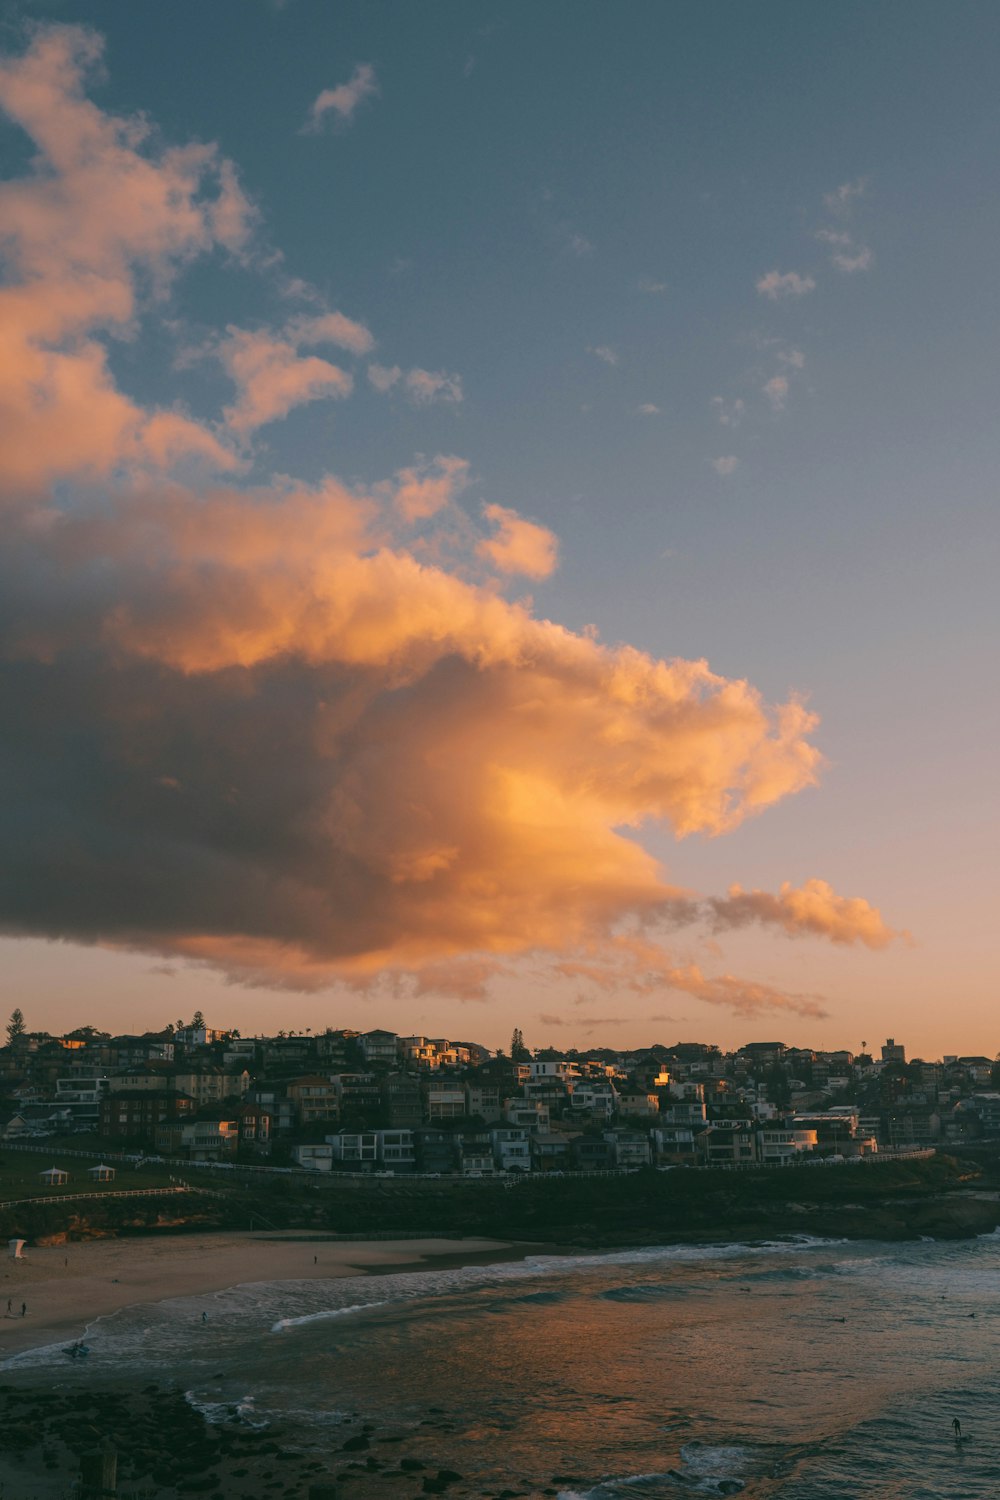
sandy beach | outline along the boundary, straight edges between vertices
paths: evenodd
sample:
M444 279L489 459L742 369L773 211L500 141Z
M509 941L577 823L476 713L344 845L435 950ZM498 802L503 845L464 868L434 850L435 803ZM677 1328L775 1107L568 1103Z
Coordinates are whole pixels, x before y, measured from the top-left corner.
M288 1234L221 1233L105 1240L27 1248L21 1261L6 1257L0 1289L0 1364L25 1349L80 1339L88 1324L125 1306L203 1295L210 1316L212 1294L246 1283L336 1278L516 1259L543 1247L484 1238L431 1238L349 1242L290 1230ZM271 1432L209 1429L172 1385L170 1370L164 1368L160 1382L138 1390L104 1373L89 1392L68 1391L16 1366L0 1370L0 1496L28 1500L64 1500L79 1474L80 1455L111 1441L134 1460L119 1477L120 1494L160 1498L207 1490L220 1500L254 1500L263 1493L307 1497L327 1466L283 1448ZM401 1470L380 1475L349 1449L379 1441L348 1425L337 1481L348 1481L352 1498L413 1493L415 1475Z
M163 1238L139 1237L26 1248L20 1261L7 1256L0 1282L0 1361L34 1346L80 1338L89 1322L126 1306L184 1296L206 1295L248 1282L340 1277L392 1268L419 1267L428 1261L460 1264L519 1256L526 1251L503 1241L482 1238L339 1241L319 1236L309 1240L299 1231L288 1234L231 1232Z

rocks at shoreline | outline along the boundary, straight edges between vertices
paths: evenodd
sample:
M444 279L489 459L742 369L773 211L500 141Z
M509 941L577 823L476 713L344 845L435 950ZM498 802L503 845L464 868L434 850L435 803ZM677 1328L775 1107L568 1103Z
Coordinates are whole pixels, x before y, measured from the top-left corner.
M151 1384L137 1392L96 1382L84 1389L12 1383L0 1384L0 1469L11 1493L28 1493L44 1480L66 1492L79 1475L82 1458L110 1444L117 1452L119 1489L161 1500L183 1500L190 1495L215 1500L254 1500L271 1495L286 1500L310 1500L311 1492L335 1494L342 1500L420 1500L428 1494L467 1494L461 1472L399 1452L406 1434L377 1431L371 1423L346 1422L353 1431L321 1457L285 1446L274 1428L254 1429L238 1421L209 1424L178 1390ZM451 1426L439 1415L429 1423L444 1435Z

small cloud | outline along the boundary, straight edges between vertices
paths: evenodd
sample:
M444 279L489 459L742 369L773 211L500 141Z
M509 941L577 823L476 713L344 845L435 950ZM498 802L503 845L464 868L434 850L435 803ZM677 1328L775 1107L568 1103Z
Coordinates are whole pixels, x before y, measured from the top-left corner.
M408 399L415 405L426 405L436 401L460 403L464 398L461 376L457 375L447 375L442 372L432 372L419 368L414 368L407 373L403 381Z
M833 191L825 195L823 201L828 211L841 216L850 212L856 199L866 196L868 189L868 179L863 177L842 184Z
M432 372L416 367L405 373L398 365L388 367L373 363L368 368L367 374L370 384L381 394L386 394L398 385L412 404L420 406L439 401L451 403L462 403L464 396L461 375L448 375L443 372Z
M582 258L591 255L594 250L593 244L584 235L577 233L571 233L568 238L566 247L570 254Z
M314 317L304 317L295 319L286 326L286 333L298 344L312 345L330 343L360 355L370 352L375 342L371 332L363 325L338 312L333 312Z
M762 388L764 394L772 408L776 412L783 410L786 404L789 390L789 381L784 375L775 375L764 384Z
M867 247L859 246L853 254L847 251L835 253L831 258L832 264L838 269L846 273L852 273L869 269L873 262L874 258L872 251Z
M348 82L322 91L312 105L305 129L309 134L317 132L322 128L323 118L331 109L344 123L350 123L355 112L364 99L379 92L373 67L368 64L359 64Z
M730 427L738 427L745 412L745 403L740 397L728 404L723 397L717 395L710 398L710 404L722 425Z
M367 375L370 382L379 393L384 394L390 390L401 378L403 372L399 366L386 367L377 364L373 364L368 367Z
M560 1027L565 1024L564 1020L557 1015L545 1013L541 1013L538 1017L539 1024L549 1027Z
M852 243L851 235L847 232L824 228L816 231L814 237L821 242L842 247L849 247Z
M785 349L779 350L777 356L780 362L793 369L800 370L804 368L805 364L805 357L801 350L789 347Z
M614 349L608 346L588 346L588 351L607 364L613 367L618 366L620 362L620 356Z
M453 455L438 455L429 463L422 461L418 465L397 471L393 503L406 522L411 523L425 520L436 514L453 501L469 482L469 462Z
M484 517L497 528L495 536L478 543L477 552L501 572L539 579L547 578L556 568L558 561L558 539L552 531L540 524L526 520L513 510L496 504L488 504L483 507Z
M722 477L730 476L738 466L738 459L734 456L723 456L710 460L710 463L716 474Z
M639 414L650 416L660 414L660 408L652 403L642 403L637 409Z
M667 289L667 283L659 281L646 277L641 277L638 282L638 290L646 294L655 295L664 293Z
M794 271L783 273L773 269L757 280L756 287L757 292L773 300L789 297L796 298L805 295L815 289L816 282L810 275L802 276Z

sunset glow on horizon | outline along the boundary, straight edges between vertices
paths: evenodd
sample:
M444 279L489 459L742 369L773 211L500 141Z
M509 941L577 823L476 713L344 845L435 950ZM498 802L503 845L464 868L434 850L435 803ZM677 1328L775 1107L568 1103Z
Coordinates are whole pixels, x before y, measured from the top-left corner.
M993 562L998 537L988 310L973 317L971 287L993 236L982 135L1000 131L1000 113L974 33L919 0L913 35L879 36L867 8L596 6L327 7L314 0L125 9L95 0L76 11L40 4L0 39L0 666L4 784L0 926L5 998L36 1028L151 1029L200 1008L215 1027L376 1026L504 1044L516 1024L532 1046L630 1045L697 1038L730 1045L765 1034L823 1048L903 1037L909 1055L997 1051L991 878L996 834ZM977 119L977 144L934 130L959 93L929 101L915 80L950 48L966 65L960 101ZM816 69L810 95L792 90L804 50Z

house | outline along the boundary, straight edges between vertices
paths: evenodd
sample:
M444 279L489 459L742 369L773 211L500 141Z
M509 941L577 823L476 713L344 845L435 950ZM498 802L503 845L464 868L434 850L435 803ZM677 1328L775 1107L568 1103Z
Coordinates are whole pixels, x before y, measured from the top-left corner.
M180 1091L188 1094L196 1100L199 1107L220 1103L227 1099L241 1097L247 1093L251 1078L245 1068L236 1073L226 1073L214 1065L201 1067L175 1068L172 1074L172 1086Z
M454 1135L446 1131L424 1128L414 1132L418 1166L422 1173L430 1175L450 1175L455 1171L458 1163L458 1144Z
M464 1132L460 1141L460 1170L464 1176L481 1176L492 1175L494 1171L494 1161L491 1134L487 1131Z
M383 1168L398 1172L412 1172L416 1164L416 1154L413 1130L402 1129L379 1130L375 1132L377 1160Z
M221 1118L213 1115L181 1123L165 1123L157 1127L155 1137L156 1148L166 1154L181 1154L193 1160L221 1160L234 1156L239 1143L239 1121L232 1117Z
M422 1124L424 1107L422 1090L418 1079L411 1074L395 1072L387 1075L382 1079L380 1088L381 1106L388 1125L394 1128L416 1129Z
M467 1083L465 1087L465 1111L468 1116L481 1118L485 1123L491 1124L500 1121L503 1115L500 1083L496 1081L476 1080Z
M337 1118L340 1106L337 1090L330 1079L316 1074L308 1074L289 1081L286 1086L286 1095L296 1108L298 1124L305 1129L320 1121L327 1121Z
M239 1148L266 1155L270 1149L272 1126L272 1117L269 1111L254 1102L238 1106L233 1112L234 1116L239 1122Z
M203 1026L180 1028L174 1031L173 1036L174 1043L191 1048L205 1046L226 1038L228 1034L225 1030Z
M505 1118L508 1124L531 1131L548 1132L550 1124L550 1113L547 1105L536 1102L527 1102L516 1098L505 1101Z
M573 1112L588 1112L596 1118L611 1119L619 1105L620 1098L609 1079L576 1080L572 1084L568 1102Z
M531 1139L532 1156L534 1168L542 1172L549 1171L564 1170L570 1165L571 1147L572 1141L577 1138L577 1133L564 1133L538 1132Z
M667 1124L657 1126L652 1130L650 1138L657 1163L664 1164L692 1164L697 1156L695 1130L701 1126Z
M615 1156L615 1166L627 1170L634 1170L649 1165L651 1160L649 1135L639 1131L616 1130L605 1133L605 1140L612 1143Z
M378 1161L378 1141L376 1131L356 1132L341 1131L325 1137L326 1143L332 1147L332 1160L349 1169L362 1170L371 1169Z
M456 1119L464 1117L466 1113L465 1089L457 1083L448 1085L443 1083L430 1086L427 1091L427 1115L429 1120Z
M398 1038L396 1033L378 1029L360 1034L357 1040L366 1064L395 1065L398 1057Z
M329 1143L322 1143L298 1144L292 1147L292 1160L302 1169L327 1172L331 1171L333 1162L333 1150Z
M509 1125L495 1128L490 1133L494 1163L500 1171L529 1171L531 1167L530 1139L527 1130Z
M775 1165L786 1164L798 1157L815 1151L818 1143L818 1135L815 1129L800 1128L771 1127L758 1130L758 1152L760 1161L766 1165Z
M657 1093L628 1089L621 1092L619 1096L619 1112L625 1115L654 1117L660 1113L660 1101Z
M572 1156L572 1165L574 1169L582 1171L605 1171L613 1169L616 1165L616 1155L613 1142L603 1135L599 1137L582 1135L573 1141Z
M103 1138L140 1141L152 1145L159 1127L182 1120L194 1112L196 1103L191 1097L176 1090L162 1088L158 1091L142 1090L110 1092L100 1100L99 1133Z
M747 1121L719 1121L708 1126L696 1134L696 1143L705 1163L711 1166L740 1165L753 1165L756 1160L756 1132Z
M372 1073L346 1073L334 1075L332 1080L339 1104L339 1112L341 1116L361 1114L365 1118L379 1115L381 1111L381 1091L379 1079Z
M30 1129L22 1115L15 1113L0 1119L0 1139L11 1140L21 1139L31 1134Z

